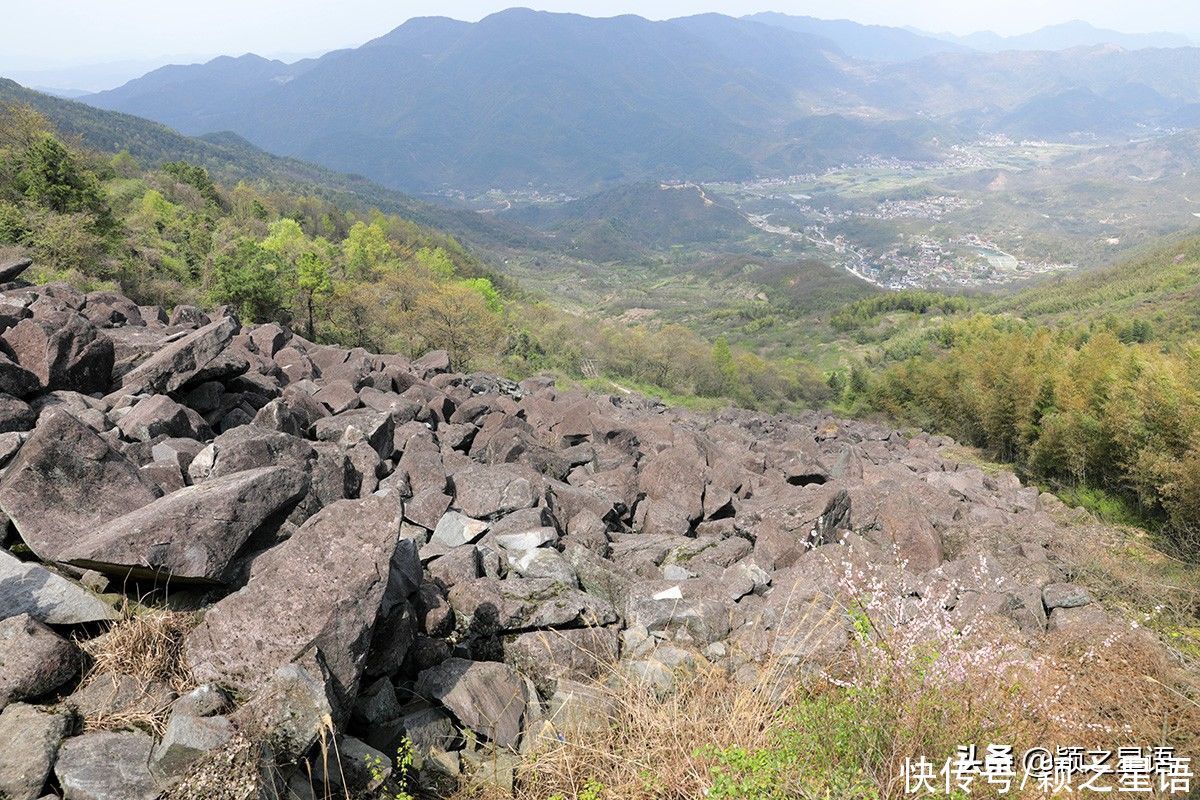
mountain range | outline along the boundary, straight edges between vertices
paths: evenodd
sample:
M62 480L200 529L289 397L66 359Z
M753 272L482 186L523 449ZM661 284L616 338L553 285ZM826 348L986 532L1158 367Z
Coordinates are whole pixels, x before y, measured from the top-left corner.
M935 158L946 146L992 131L1028 137L1068 137L1079 134L1116 140L1147 128L1194 123L1200 87L1188 77L1200 73L1200 50L1192 48L1128 50L1112 45L1057 51L985 53L899 29L768 15L745 19L709 14L657 22L630 15L607 19L510 9L471 23L441 18L416 18L366 45L288 64L251 55L159 69L118 88L84 98L93 105L153 119L192 135L230 130L259 147L414 193L548 187L584 194L617 184L649 180L734 180L825 169L869 154L910 159Z

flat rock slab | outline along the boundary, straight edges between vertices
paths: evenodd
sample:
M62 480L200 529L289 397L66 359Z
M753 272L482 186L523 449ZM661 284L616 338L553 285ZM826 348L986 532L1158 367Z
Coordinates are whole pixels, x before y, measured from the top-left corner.
M93 732L66 740L60 748L54 771L63 790L65 800L155 800L162 791L150 773L148 764L154 742L151 736L143 732Z
M43 560L56 560L83 537L114 519L150 503L158 497L159 491L138 469L91 429L63 410L55 410L43 418L9 466L0 484L0 507L11 519L24 542Z
M231 317L223 317L162 348L140 365L126 374L122 381L122 393L131 394L146 391L154 393L168 393L176 391L183 387L199 374L203 368L219 356L232 339L239 326L238 321Z
M438 700L458 718L466 727L483 735L501 748L515 748L519 743L523 719L528 698L524 680L507 665L494 662L478 662L457 658L451 658L437 666L423 671L419 676L415 688L418 695Z
M186 660L199 681L210 681L244 691L257 690L280 667L318 653L328 669L339 701L347 710L356 692L376 620L384 601L391 573L411 573L414 564L403 570L392 570L392 560L401 556L415 562L416 552L411 546L399 547L402 507L396 495L380 494L361 500L343 500L326 507L303 524L287 541L260 557L248 585L212 606L186 642Z
M235 473L181 489L112 521L59 554L59 560L106 573L161 575L188 579L219 580L246 540L271 517L289 508L307 492L309 482L303 473L284 467L267 467Z
M66 714L50 712L26 704L15 704L7 707L0 715L0 785L0 796L12 800L34 800L40 797L70 720Z
M119 616L116 610L88 590L38 564L21 561L6 551L0 550L0 619L26 614L37 620L50 625L69 625L115 619Z

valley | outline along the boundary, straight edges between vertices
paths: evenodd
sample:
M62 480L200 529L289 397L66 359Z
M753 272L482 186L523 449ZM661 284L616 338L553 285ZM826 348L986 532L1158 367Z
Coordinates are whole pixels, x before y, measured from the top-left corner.
M172 65L73 101L0 78L0 800L906 800L913 763L973 758L974 748L1053 753L1152 751L1161 800L1188 795L1200 744L1200 75L1200 50L1184 34L1064 23L1015 34L1016 5L978 0L1006 30L948 33L782 14L600 17L516 8L479 18L415 17L376 0L361 43L286 63L222 43L209 63ZM310 6L260 0L282 35L314 23ZM162 4L136 22L187 40L180 4ZM252 14L214 0L204 12L234 33ZM53 52L64 17L38 43Z

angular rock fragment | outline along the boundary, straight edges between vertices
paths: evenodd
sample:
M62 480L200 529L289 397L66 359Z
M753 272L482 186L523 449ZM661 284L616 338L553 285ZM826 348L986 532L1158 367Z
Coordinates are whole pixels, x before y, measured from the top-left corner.
M59 560L110 574L209 580L219 580L246 540L267 521L288 510L309 488L304 474L285 467L265 467L233 473L178 490L112 521L59 553Z
M45 415L0 480L0 507L10 518L24 541L41 559L54 560L83 536L119 516L148 504L158 497L158 490L150 480L139 474L137 467L111 448L99 435L64 411L55 410Z

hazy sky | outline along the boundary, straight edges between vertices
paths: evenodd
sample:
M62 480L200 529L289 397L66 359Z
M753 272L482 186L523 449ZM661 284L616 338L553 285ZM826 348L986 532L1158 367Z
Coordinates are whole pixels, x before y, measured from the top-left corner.
M45 69L62 65L189 55L239 54L250 51L268 55L313 53L361 43L385 32L413 16L443 15L471 21L520 2L483 0L141 0L0 0L0 11L8 34L0 51L0 71ZM986 28L1010 35L1075 18L1128 32L1173 31L1200 38L1200 3L1195 0L908 0L626 0L545 0L526 4L536 8L600 16L633 13L656 19L712 11L736 15L767 10L964 33Z

